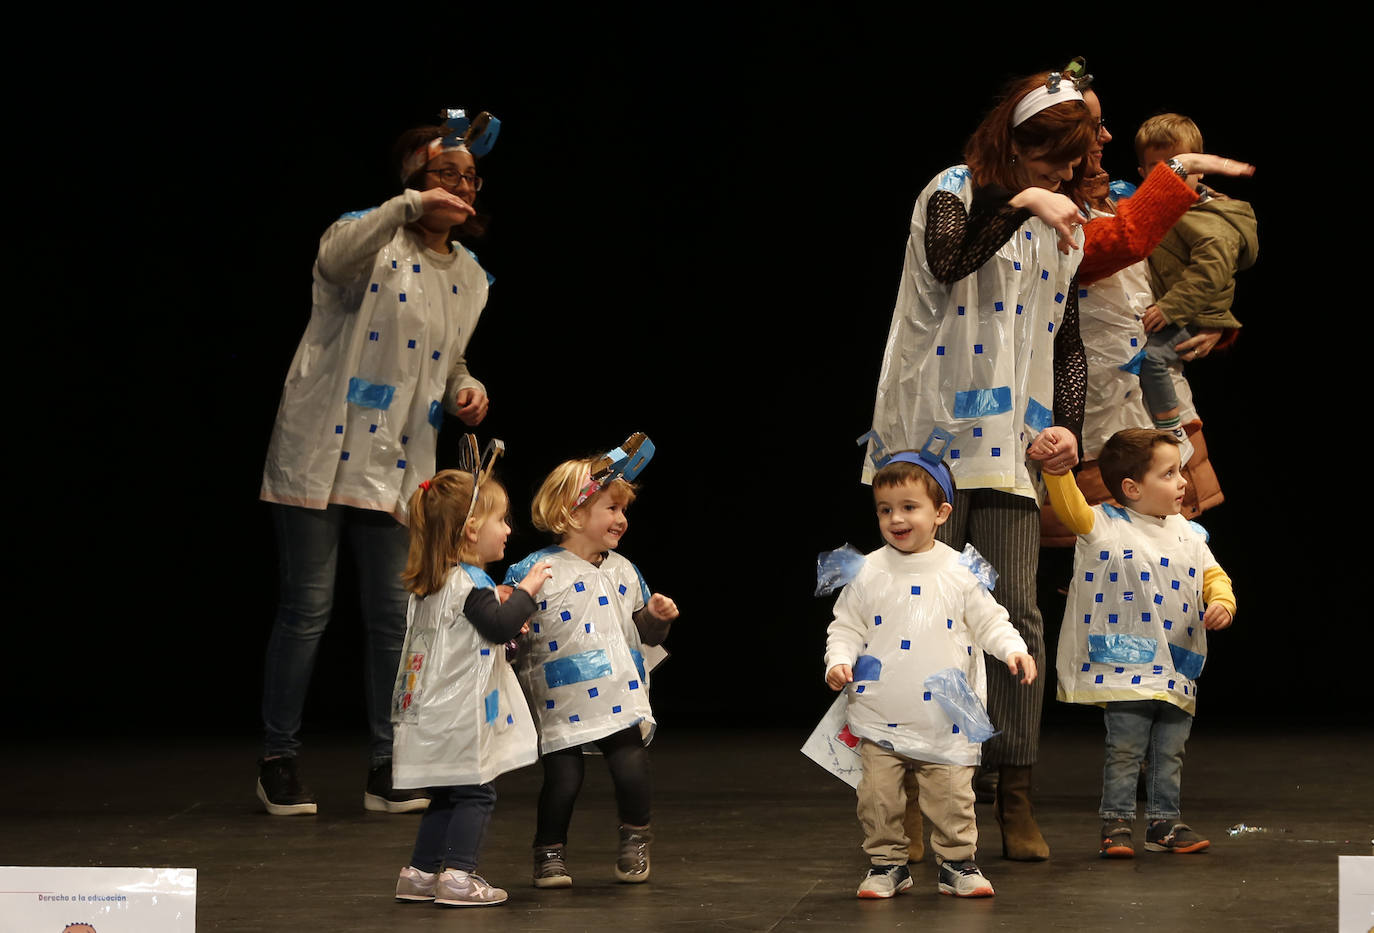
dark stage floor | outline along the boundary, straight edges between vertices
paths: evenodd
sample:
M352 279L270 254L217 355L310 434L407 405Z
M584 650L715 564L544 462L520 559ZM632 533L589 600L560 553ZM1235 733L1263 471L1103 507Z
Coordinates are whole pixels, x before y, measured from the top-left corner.
M980 805L981 865L998 892L991 900L938 897L931 857L915 871L915 889L891 901L858 901L853 893L866 868L850 789L799 754L801 732L712 734L665 727L652 747L656 782L653 881L637 887L612 881L615 825L609 781L599 762L592 762L569 846L574 889L542 892L529 886L529 847L540 770L531 767L498 780L500 799L480 872L512 893L505 906L452 910L393 901L394 876L407 859L417 819L364 813L360 801L366 758L361 738L315 740L301 761L321 804L318 817L272 818L259 811L253 795L255 749L251 740L92 742L12 747L0 811L0 865L190 866L198 869L198 927L202 930L280 931L297 929L396 932L411 930L814 930L910 928L925 931L1167 929L1194 930L1333 930L1337 921L1337 855L1370 855L1374 826L1374 734L1210 733L1204 719L1194 731L1185 770L1185 819L1213 840L1210 852L1187 857L1140 852L1134 861L1104 862L1095 857L1101 737L1091 730L1048 732L1036 781L1040 820L1055 857L1040 865L1004 861L990 809ZM1228 827L1242 823L1264 830L1230 836Z

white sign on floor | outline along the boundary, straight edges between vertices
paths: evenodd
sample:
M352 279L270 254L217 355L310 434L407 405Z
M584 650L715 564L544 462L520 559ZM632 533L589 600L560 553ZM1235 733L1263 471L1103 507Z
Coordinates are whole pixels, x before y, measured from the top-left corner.
M1367 933L1374 928L1374 856L1338 856L1339 909L1339 933Z
M195 933L196 869L158 868L0 867L0 933Z

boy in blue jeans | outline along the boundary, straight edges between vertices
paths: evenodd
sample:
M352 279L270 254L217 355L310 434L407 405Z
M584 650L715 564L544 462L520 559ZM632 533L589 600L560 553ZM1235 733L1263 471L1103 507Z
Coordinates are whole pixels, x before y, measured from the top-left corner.
M1107 738L1101 807L1101 857L1132 858L1132 826L1136 809L1136 789L1141 761L1148 761L1146 850L1189 854L1208 848L1209 842L1180 820L1181 765L1195 710L1198 677L1206 660L1206 633L1230 627L1236 607L1230 580L1214 559L1199 529L1179 515L1186 481L1181 474L1179 443L1172 434L1160 430L1126 429L1110 437L1098 458L1104 482L1124 508L1106 502L1090 509L1071 474L1043 473L1055 513L1077 536L1073 577L1059 640L1057 663L1060 701L1104 706ZM1031 459L1045 459L1054 447L1042 434L1030 451Z

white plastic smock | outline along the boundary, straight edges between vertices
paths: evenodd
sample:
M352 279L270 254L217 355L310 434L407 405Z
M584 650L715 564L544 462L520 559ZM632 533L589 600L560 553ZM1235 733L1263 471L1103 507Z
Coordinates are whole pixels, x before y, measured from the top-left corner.
M1138 373L1147 338L1140 318L1153 302L1147 261L1140 261L1079 291L1080 329L1088 366L1083 443L1085 459L1096 459L1107 439L1121 429L1148 427L1152 425L1141 396ZM1171 371L1184 422L1195 420L1192 393L1179 365ZM1093 210L1089 217L1109 216Z
M463 355L486 301L489 279L471 254L456 243L446 255L430 250L404 226L421 215L420 192L410 190L371 210L343 216L323 235L314 268L313 311L286 379L264 471L261 498L274 502L319 509L333 503L394 513L402 521L411 492L435 471L435 446L444 410L456 411L455 395L463 388L483 388L468 372Z
M967 166L957 166L942 173L920 192L912 218L902 277L879 379L872 427L889 450L923 447L933 428L939 427L955 436L945 456L959 488L996 488L1035 498L1035 488L1023 454L1029 441L1053 420L1053 342L1081 255L1082 230L1074 231L1079 248L1065 255L1057 250L1058 233L1032 215L983 267L950 286L937 280L927 264L925 250L926 207L935 190L952 192L970 209L974 187ZM869 483L875 468L867 460L862 478Z
M407 612L407 632L392 701L393 740L392 785L402 788L480 784L537 760L537 732L514 671L505 658L504 645L489 642L468 622L462 610L473 587L494 587L493 581L480 569L462 563L451 572L440 590L423 599L412 595Z
M919 761L975 766L980 760L981 745L968 740L923 685L928 676L952 667L962 672L981 703L986 704L986 674L982 651L1004 660L1013 652L1027 652L1025 642L1010 623L1007 614L953 549L938 541L928 551L911 555L887 546L868 554L858 576L841 591L827 636L826 671L838 664L849 664L855 681L847 687L849 732Z
M1207 640L1202 620L1204 573L1217 563L1198 530L1178 514L1160 519L1105 503L1093 508L1094 528L1077 539L1073 577L1060 634L1057 660L1058 698L1065 702L1085 704L1152 699L1169 702L1190 713L1195 712L1197 680L1206 658Z
M646 604L650 593L635 565L611 550L599 567L558 546L535 552L508 569L505 582L515 586L537 561L550 560L553 577L541 588L538 612L530 620L530 630L522 639L517 671L538 724L541 753L546 754L600 739L638 724L645 742L651 737L655 724L649 702L649 673L644 661L639 634L631 615Z

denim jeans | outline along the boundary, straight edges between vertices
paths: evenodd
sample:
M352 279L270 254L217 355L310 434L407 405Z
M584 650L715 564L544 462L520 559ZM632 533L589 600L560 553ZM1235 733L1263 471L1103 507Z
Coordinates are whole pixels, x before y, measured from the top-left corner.
M1146 788L1146 820L1178 819L1180 815L1181 771L1185 745L1190 733L1193 717L1172 704L1156 700L1107 702L1104 714L1107 736L1100 814L1103 820L1124 819L1133 821L1136 811L1136 790L1141 760L1147 761Z
M429 788L430 800L428 808L422 816L410 864L421 871L434 872L446 867L470 872L477 867L480 848L492 815L497 797L493 783Z
M362 618L366 631L366 706L371 734L370 757L374 766L392 759L390 701L405 634L408 593L400 581L408 550L408 531L389 514L336 505L320 510L271 504L279 555L280 592L276 617L266 650L262 712L265 730L264 755L293 757L298 749L303 710L320 641L331 615L340 540L347 538L357 564Z
M1173 364L1181 359L1175 350L1175 346L1193 336L1188 330L1178 325L1167 325L1162 329L1149 335L1139 371L1139 379L1144 403L1151 418L1179 407L1179 402L1170 370Z

